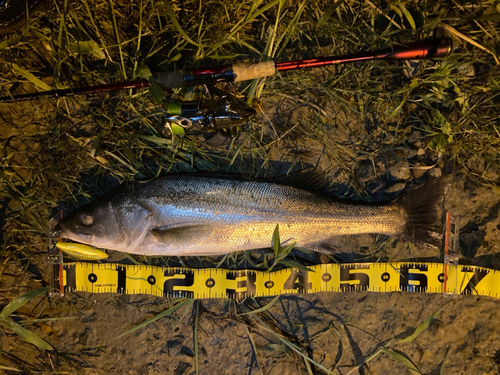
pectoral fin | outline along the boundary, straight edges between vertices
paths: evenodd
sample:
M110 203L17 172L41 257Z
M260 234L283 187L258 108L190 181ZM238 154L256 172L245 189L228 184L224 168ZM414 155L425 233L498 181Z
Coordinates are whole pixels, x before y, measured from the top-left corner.
M180 240L185 240L189 238L196 238L209 236L213 230L211 226L207 224L196 224L182 223L178 225L173 225L157 227L152 229L151 233L157 242L163 242L168 243L174 242Z

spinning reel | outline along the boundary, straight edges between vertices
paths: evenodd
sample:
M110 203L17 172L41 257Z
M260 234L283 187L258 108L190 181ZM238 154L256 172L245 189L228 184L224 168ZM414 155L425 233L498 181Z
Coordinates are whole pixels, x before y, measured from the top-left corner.
M214 134L220 132L229 137L234 137L238 132L237 127L245 125L251 116L255 115L256 111L250 106L242 100L233 95L226 92L211 85L208 85L208 92L212 98L203 100L173 101L168 103L166 107L166 112L163 119L166 123L167 128L174 134Z

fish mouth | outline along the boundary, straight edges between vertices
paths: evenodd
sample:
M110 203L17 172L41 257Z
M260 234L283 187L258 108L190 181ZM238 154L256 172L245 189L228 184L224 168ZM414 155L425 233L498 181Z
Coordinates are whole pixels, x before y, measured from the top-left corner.
M63 232L63 229L59 223L57 223L52 229L53 233L59 233L59 234Z
M87 233L80 230L79 229L77 233L73 231L67 227L61 222L60 222L55 226L55 231L59 232L60 236L64 238L81 242L89 243L92 241L93 237L92 233Z

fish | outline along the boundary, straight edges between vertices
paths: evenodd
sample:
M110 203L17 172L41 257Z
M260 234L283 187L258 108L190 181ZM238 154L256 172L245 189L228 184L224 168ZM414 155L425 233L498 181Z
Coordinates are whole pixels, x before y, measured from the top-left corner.
M294 187L293 177L260 181L224 176L211 176L192 174L181 174L162 177L130 187L122 186L66 216L59 223L60 236L71 240L100 248L150 256L215 256L234 252L270 247L275 229L278 224L282 244L296 243L296 246L318 249L318 245L337 236L376 233L399 237L414 243L421 243L437 247L441 245L442 235L436 231L439 203L443 200L445 184L441 178L427 182L392 202L369 204L343 199L333 198L318 186L326 184L312 175L303 174ZM310 188L305 188L307 181L311 181Z

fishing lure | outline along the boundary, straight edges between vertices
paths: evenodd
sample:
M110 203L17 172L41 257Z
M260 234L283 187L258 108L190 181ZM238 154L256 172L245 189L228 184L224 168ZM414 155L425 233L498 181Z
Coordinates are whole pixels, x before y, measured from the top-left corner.
M65 253L74 257L90 260L96 260L107 259L108 257L107 253L103 251L87 245L77 243L61 242L57 242L55 245Z

